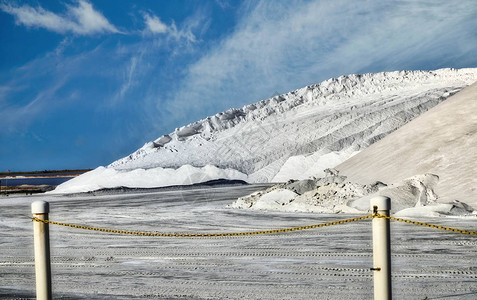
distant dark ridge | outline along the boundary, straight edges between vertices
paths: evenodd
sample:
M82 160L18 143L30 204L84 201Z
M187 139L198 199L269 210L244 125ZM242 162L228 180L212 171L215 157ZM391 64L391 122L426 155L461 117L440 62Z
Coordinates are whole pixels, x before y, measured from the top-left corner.
M161 187L145 188L132 188L123 186L114 188L106 188L88 192L69 194L72 195L98 195L109 194L132 193L132 192L136 193L160 191L177 190L186 190L200 188L227 186L246 185L250 185L246 181L240 180L217 179L199 183L188 185L177 185Z
M82 174L90 171L93 169L79 169L77 170L52 170L36 171L26 172L28 171L18 172L0 172L0 176L9 176L28 175L33 175L58 174L58 173L65 174Z
M16 186L10 187L0 186L0 195L2 196L6 196L16 194L24 194L29 195L41 193L44 193L55 189L55 186L47 185L23 185L21 186Z

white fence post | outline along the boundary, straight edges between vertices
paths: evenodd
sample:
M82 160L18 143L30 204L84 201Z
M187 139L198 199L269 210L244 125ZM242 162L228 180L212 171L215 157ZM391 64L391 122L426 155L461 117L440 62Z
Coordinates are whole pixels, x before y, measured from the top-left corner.
M374 271L374 300L392 300L391 273L390 224L389 219L381 218L373 218L372 224L373 242L373 266L372 270ZM381 215L390 216L391 202L389 197L379 196L370 200L371 209Z
M48 224L43 222L33 221L34 233L34 242L35 262L36 284L36 296L38 300L48 300L52 299L51 280L50 252L49 229ZM48 220L49 207L49 203L45 201L34 201L31 206L33 217L43 220Z

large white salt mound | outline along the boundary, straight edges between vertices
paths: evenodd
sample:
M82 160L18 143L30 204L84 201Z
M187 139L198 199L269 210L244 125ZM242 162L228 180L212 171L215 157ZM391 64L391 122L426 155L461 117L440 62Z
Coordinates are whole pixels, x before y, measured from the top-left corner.
M177 169L167 168L137 169L129 171L123 171L112 168L99 167L80 176L63 183L50 193L76 193L85 192L107 188L125 187L144 188L148 188L181 185L188 185L216 179L228 179L247 180L247 175L235 170L229 169L220 169L214 166L209 165L199 168L188 165L184 165Z
M239 108L233 108L179 128L148 143L133 153L109 165L107 169L83 175L79 178L59 187L58 191L77 190L94 189L114 186L145 187L184 184L217 177L208 175L206 166L210 165L222 170L229 170L221 177L234 179L246 177L249 183L258 183L321 176L325 168L333 167L369 146L477 80L477 68L471 69L444 69L432 71L402 71L342 76ZM185 173L185 178L179 178L182 167L187 165L198 167ZM71 186L77 183L83 188ZM231 169L239 171L234 174ZM87 185L82 182L89 180ZM132 178L140 176L145 178Z
M223 169L234 169L248 175L249 182L265 182L304 178L309 175L320 176L323 169L333 167L347 159L356 151L360 151L477 80L477 69L442 69L433 71L402 71L343 76L331 79L239 108L233 108L185 126L146 144L140 149L124 158L112 163L110 167L123 170L159 167L174 169L186 164L197 166L213 165Z

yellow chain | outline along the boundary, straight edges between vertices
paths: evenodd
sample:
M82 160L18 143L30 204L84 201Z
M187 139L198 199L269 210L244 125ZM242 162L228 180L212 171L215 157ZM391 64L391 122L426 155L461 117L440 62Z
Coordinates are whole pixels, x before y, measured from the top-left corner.
M266 234L271 234L289 232L310 229L329 226L343 224L372 218L375 216L371 215L364 216L347 219L312 225L279 229L258 231L229 233L165 233L147 232L131 231L111 229L101 228L58 222L47 220L43 220L36 217L32 218L33 221L68 227L87 230L111 233L132 235L166 237L223 237L242 236Z
M453 232L471 235L477 235L477 232L468 230L465 230L454 228L438 225L436 225L428 223L409 220L396 217L392 217L376 214L374 214L374 217L383 218L388 219L392 221L402 222L419 226L423 226L426 227L439 229Z
M449 231L459 233L471 235L477 235L477 232L438 225L394 217L385 216L376 213L364 216L347 219L312 225L280 229L246 232L224 233L167 233L147 232L131 231L111 229L93 227L45 220L43 220L35 217L31 220L39 222L68 227L87 230L110 233L145 236L168 237L221 237L244 236L252 235L271 234L289 232L323 227L337 225L373 218L383 218L391 220L421 226Z

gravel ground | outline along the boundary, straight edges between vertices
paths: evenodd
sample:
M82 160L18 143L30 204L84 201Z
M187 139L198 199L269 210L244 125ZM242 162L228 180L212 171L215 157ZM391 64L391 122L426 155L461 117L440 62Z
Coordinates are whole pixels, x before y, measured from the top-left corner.
M53 284L54 299L121 299L144 298L179 299L373 299L372 263L371 222L367 220L348 224L283 234L222 238L168 238L129 236L101 233L50 225ZM351 217L347 215L330 215L233 210L224 207L235 199L264 187L256 185L178 190L165 190L97 195L0 197L0 299L34 298L35 286L30 203L36 200L50 201L50 220L126 230L173 232L233 232L280 228L313 224ZM393 299L477 299L477 241L475 237L392 222ZM420 220L466 229L477 230L475 219L440 218Z

